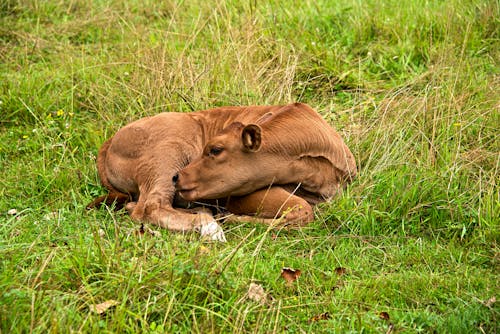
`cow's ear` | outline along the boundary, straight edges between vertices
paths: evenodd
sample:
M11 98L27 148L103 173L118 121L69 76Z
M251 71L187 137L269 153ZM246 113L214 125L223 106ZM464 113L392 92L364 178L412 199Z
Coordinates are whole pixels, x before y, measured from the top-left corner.
M261 143L261 127L255 124L248 124L243 128L242 133L242 137L241 135L243 145L246 150L252 152L256 152L260 149Z
M262 125L262 124L267 122L272 119L275 115L271 112L268 112L260 117L255 123L256 124Z

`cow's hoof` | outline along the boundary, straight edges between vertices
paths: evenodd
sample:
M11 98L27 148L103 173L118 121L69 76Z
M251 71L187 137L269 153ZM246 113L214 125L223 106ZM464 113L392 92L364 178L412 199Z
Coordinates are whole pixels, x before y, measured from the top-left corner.
M204 237L210 238L212 240L221 242L225 242L227 241L223 230L220 225L215 222L216 221L212 221L208 223L201 226L199 230L201 236Z

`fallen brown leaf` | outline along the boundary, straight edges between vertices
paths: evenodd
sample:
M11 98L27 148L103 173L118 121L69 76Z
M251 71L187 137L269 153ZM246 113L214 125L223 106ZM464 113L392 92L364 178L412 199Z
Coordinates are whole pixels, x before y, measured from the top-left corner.
M338 267L336 268L335 269L335 273L340 276L347 274L347 269L342 267Z
M380 312L379 315L380 318L384 320L390 320L390 317L388 313L386 312Z
M115 300L108 300L104 302L96 305L90 305L89 307L91 312L98 313L96 314L101 314L105 313L108 309L119 304L119 302Z
M302 272L298 269L293 269L288 267L284 267L281 271L281 277L283 277L288 285L292 283L300 277L301 273Z
M308 321L313 322L317 322L317 321L330 319L331 317L329 313L330 312L324 312L324 313L314 316Z

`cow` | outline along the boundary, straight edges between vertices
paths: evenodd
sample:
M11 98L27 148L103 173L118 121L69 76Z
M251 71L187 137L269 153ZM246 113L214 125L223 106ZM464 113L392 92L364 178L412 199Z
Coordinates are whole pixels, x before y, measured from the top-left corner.
M87 207L92 208L103 202L124 204L133 220L144 221L175 231L186 231L197 230L204 234L212 235L213 239L224 239L223 233L209 212L182 209L189 202L220 199L228 211L245 220L252 220L270 223L280 216L282 222L303 225L314 220L312 206L339 193L356 175L356 166L354 157L337 132L316 112L306 104L297 103L289 105L273 106L224 107L189 113L164 113L140 119L125 126L103 144L98 153L97 168L101 182L110 193L95 200Z

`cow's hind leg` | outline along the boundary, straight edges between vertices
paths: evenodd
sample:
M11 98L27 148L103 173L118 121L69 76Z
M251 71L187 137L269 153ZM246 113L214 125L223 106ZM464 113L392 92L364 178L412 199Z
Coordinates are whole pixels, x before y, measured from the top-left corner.
M292 227L304 226L314 220L313 210L310 204L302 198L293 194L282 188L277 186L273 186L266 189L259 190L248 195L237 197L231 197L226 206L227 210L236 215L229 218L230 221L248 221L259 222L281 226L286 225Z

